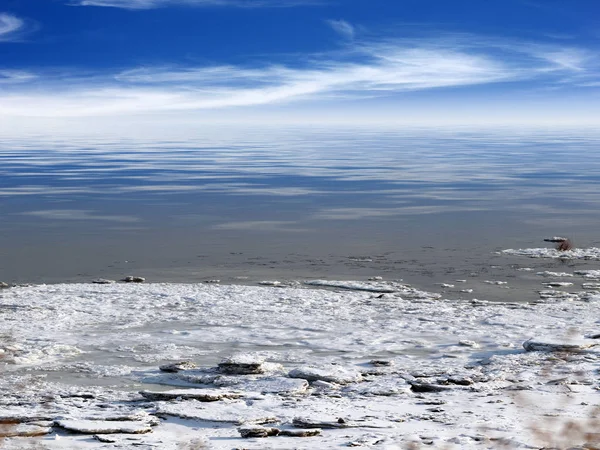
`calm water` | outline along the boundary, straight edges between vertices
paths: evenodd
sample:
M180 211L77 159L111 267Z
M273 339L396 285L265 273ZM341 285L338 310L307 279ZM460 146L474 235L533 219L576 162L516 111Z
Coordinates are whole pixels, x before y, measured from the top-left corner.
M600 241L597 225L600 221L600 133L588 130L498 129L494 130L317 128L275 129L213 127L180 137L176 133L141 138L30 136L23 138L0 136L0 249L0 280L11 282L87 281L97 277L118 278L129 274L145 276L152 281L199 281L215 278L227 282L251 282L263 279L333 277L358 278L379 275L423 286L491 270L489 266L513 263L492 253L501 248L543 246L541 239L550 235L570 235L580 247L595 245Z

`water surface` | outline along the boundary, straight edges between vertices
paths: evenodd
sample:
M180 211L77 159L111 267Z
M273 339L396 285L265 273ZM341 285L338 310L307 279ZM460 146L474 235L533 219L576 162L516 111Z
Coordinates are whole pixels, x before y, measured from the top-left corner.
M493 254L501 248L541 246L543 237L566 234L581 246L596 245L600 197L600 133L591 130L511 129L478 130L458 129L211 127L182 135L162 131L143 137L40 135L0 136L0 249L0 280L11 282L87 281L99 277L118 279L129 274L145 276L152 281L196 281L249 282L279 278L362 278L376 275L403 280L425 286L489 272L515 262Z

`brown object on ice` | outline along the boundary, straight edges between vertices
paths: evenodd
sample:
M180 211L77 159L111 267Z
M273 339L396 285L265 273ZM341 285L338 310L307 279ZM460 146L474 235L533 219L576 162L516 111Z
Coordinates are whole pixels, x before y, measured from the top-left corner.
M564 239L564 240L558 243L556 247L556 250L561 251L565 251L572 250L574 247L572 243L569 239Z

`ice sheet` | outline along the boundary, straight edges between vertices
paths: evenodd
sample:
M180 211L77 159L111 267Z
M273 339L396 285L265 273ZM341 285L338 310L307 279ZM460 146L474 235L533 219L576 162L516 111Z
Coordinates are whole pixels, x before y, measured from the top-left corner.
M550 433L557 442L543 441L540 429L556 430L555 420L586 424L594 417L598 384L596 371L600 356L591 337L599 334L600 296L588 291L546 291L541 301L533 303L496 303L474 300L448 300L392 282L356 282L348 283L334 281L308 287L258 287L205 284L63 284L10 288L0 292L0 320L2 327L0 389L6 394L0 399L1 421L9 431L25 425L52 430L38 442L48 448L101 448L110 439L124 448L184 448L195 443L209 449L328 448L351 445L405 448L412 442L442 448L487 448L499 440L515 448L560 444L560 436ZM323 432L313 437L279 436L243 439L238 428L242 424L271 423L279 430L296 430L309 421ZM199 367L172 373L160 372L159 365L190 360ZM224 362L261 366L252 374L232 374L228 365L217 366ZM34 438L10 437L3 442L4 448L15 449L31 444ZM235 392L235 398L225 395L210 396L211 402L199 402L193 395L204 390L206 394ZM585 435L571 436L569 445L583 444ZM523 343L529 340L543 344L525 351ZM171 391L164 396L138 393ZM94 440L94 433L111 433ZM564 345L577 342L577 349Z

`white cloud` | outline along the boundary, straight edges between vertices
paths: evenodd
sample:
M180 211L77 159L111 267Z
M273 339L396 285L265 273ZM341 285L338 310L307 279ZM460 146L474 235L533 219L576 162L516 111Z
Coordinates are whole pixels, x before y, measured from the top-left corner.
M0 70L0 84L4 84L23 83L31 81L37 77L30 72L15 70Z
M290 232L305 231L296 227L298 223L290 221L237 221L235 222L231 222L220 224L213 226L214 229L225 230L245 230L269 232L280 231L286 231Z
M335 31L343 37L351 40L354 39L355 33L355 28L351 24L344 20L328 20L327 22L333 29Z
M319 0L74 0L71 4L81 6L113 7L118 8L134 10L152 9L178 5L204 7L202 6L230 6L250 8L259 7L288 7L306 4L316 4Z
M56 220L79 221L98 220L103 221L122 222L126 223L137 222L137 218L130 216L123 216L105 215L97 214L93 211L85 210L40 210L38 211L33 211L22 213L21 214L45 219Z
M18 35L23 29L25 24L23 20L13 15L5 13L0 13L0 41L10 41L18 37Z
M571 47L559 47L536 45L529 45L523 49L536 58L550 63L550 68L554 70L564 70L578 72L585 71L587 66L592 62L596 55L582 49Z
M294 101L317 101L330 99L384 97L402 92L506 82L539 80L540 84L557 81L576 75L578 80L594 71L587 67L587 54L581 50L559 47L543 47L470 44L467 40L448 39L392 40L373 42L354 42L341 52L297 60L292 64L267 64L250 67L223 65L200 67L141 67L114 74L85 76L76 74L47 76L14 72L10 75L0 73L0 79L22 81L9 91L0 92L0 116L52 117L105 116L194 111L276 104Z

